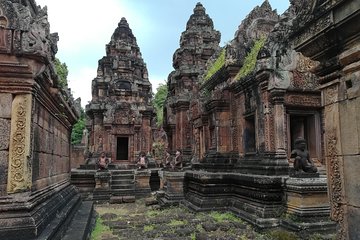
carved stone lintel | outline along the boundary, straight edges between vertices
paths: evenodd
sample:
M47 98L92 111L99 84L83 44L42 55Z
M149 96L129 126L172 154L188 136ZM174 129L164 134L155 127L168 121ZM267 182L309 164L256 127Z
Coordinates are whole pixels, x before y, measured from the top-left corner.
M7 190L8 194L13 193L29 191L31 188L31 178L32 174L29 165L31 133L31 114L32 96L29 94L22 95L18 95L14 98L12 106L11 123L10 143L9 150L9 166Z

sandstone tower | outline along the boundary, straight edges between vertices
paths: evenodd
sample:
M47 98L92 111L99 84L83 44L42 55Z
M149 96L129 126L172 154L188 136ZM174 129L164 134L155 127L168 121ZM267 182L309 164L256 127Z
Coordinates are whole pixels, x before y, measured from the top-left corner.
M191 104L191 99L197 99L198 89L198 78L204 71L207 60L213 55L215 51L219 49L220 36L220 32L215 30L212 19L206 14L205 9L201 3L197 3L193 13L187 23L185 31L181 34L180 43L180 47L175 52L173 56L173 66L175 70L169 74L168 81L168 85L169 95L166 101L164 112L164 128L167 133L169 141L169 146L170 150L180 149L188 160L193 150L192 128L190 121L189 111Z
M122 18L112 36L110 43L106 45L106 56L99 60L97 76L92 83L92 100L86 107L86 113L88 117L87 128L89 131L89 149L93 157L97 157L103 151L109 156L114 164L133 164L140 152L147 153L151 151L151 128L154 111L151 105L151 85L148 79L148 72L135 38L125 18Z

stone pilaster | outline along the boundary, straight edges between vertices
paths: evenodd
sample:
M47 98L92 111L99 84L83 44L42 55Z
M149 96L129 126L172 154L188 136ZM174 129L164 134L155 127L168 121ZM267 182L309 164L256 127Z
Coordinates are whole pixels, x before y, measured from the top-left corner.
M32 98L31 94L22 94L20 95L16 95L12 103L11 122L11 127L9 151L9 163L8 178L7 191L9 194L14 193L30 191L32 184L32 172L30 160L31 150L30 148L31 144L31 122Z

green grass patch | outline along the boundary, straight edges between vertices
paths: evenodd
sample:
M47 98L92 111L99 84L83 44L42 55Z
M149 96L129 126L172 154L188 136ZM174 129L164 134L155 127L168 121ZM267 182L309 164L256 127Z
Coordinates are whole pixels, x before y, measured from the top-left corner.
M273 230L268 233L268 236L272 238L270 239L277 240L299 240L295 233L290 232L283 230Z
M151 217L155 217L159 215L161 213L158 211L154 210L150 210L146 212L146 216Z
M251 73L255 68L257 59L257 56L260 50L264 45L266 40L266 38L262 38L258 40L257 39L254 44L247 56L245 57L243 65L240 69L236 76L235 75L235 80L239 80L245 77Z
M143 229L145 233L146 232L151 231L155 229L155 226L151 224L152 225L145 225Z
M203 225L199 223L199 224L196 225L196 230L199 232L205 232L205 229L201 226Z
M178 220L174 220L175 219L171 220L171 222L167 225L173 227L181 226L187 224L187 221Z
M226 51L225 47L221 50L220 54L213 64L211 65L206 73L205 77L204 78L205 81L209 80L211 77L225 65L225 55Z
M95 227L91 234L91 240L99 240L101 239L101 235L107 232L111 233L111 231L109 227L103 224L103 220L97 216L96 223Z
M233 222L242 222L242 220L238 218L238 217L233 214L229 212L224 213L216 212L211 212L209 215L217 222L221 223L224 222L232 221Z

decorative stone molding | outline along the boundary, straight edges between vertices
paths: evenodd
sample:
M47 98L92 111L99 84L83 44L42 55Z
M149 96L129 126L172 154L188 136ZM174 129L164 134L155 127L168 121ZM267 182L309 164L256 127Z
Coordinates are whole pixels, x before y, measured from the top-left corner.
M12 193L22 192L30 190L31 186L31 171L29 159L30 154L31 121L31 115L32 97L29 93L25 95L17 95L14 100L12 106L12 112L10 140L9 153L9 163L8 180L7 191L9 194Z
M338 137L337 139L336 129L330 129L326 131L326 142L328 157L329 181L330 185L329 191L330 195L330 203L332 208L331 215L332 219L338 222L341 227L338 232L339 239L345 239L344 219L345 212L343 207L344 197L342 193L343 186L342 182L341 171L342 167L339 161L337 146Z

